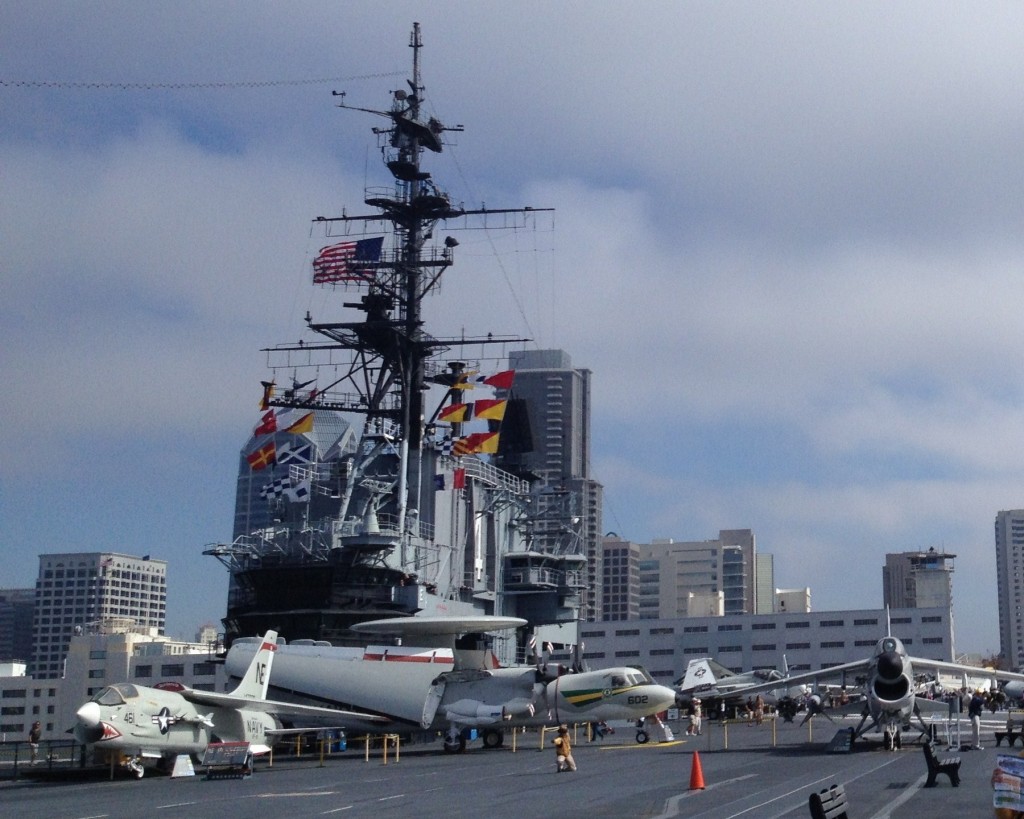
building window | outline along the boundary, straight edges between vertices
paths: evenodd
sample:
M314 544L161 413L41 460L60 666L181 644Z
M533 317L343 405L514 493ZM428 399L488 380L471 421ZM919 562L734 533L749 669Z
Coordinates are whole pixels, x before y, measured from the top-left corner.
M614 657L639 657L640 653L638 650L626 650L624 651L616 651Z
M757 651L776 651L776 644L755 644L752 646L752 650Z
M844 641L828 641L820 643L820 648L825 649L843 648L845 645Z
M784 625L788 629L807 628L811 627L809 621L795 621L793 622L788 622Z
M941 623L943 619L941 615L939 616L926 616L921 618L921 623Z
M152 665L137 665L135 669L135 678L148 678L152 677L153 669Z
M707 626L688 626L684 628L684 633L705 633L709 630Z
M773 622L767 622L765 623L753 623L751 627L753 631L754 630L773 630L776 628L776 624Z
M943 644L943 638L939 637L927 637L922 639L923 644Z
M854 619L854 626L875 626L879 624L877 618L872 618L868 619Z
M667 649L653 649L648 653L652 656L673 655L675 649L669 648Z
M628 636L639 636L640 632L640 629L624 629L620 630L616 630L615 636L619 637Z
M786 643L786 650L805 650L810 649L810 642L802 642L800 643Z
M91 679L104 679L104 673L102 669L90 669L87 676Z
M161 676L184 676L185 668L183 663L176 663L172 664L163 664L161 667Z
M106 650L92 650L89 654L89 660L101 660L106 658Z
M736 631L741 631L742 629L741 624L728 624L724 625L720 625L716 628L719 632Z
M838 619L840 620L823 620L819 623L821 627L844 627L845 623L844 620Z

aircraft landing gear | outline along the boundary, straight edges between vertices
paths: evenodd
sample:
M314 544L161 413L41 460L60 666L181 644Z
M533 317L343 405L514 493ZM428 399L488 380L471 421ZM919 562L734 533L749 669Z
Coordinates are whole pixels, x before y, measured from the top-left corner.
M141 779L144 775L144 767L140 758L130 758L125 762L125 766L128 771L135 776L136 779Z
M503 743L504 733L500 729L488 728L483 731L482 738L484 747L490 749L501 747Z
M649 736L646 730L642 729L638 729L636 736L636 742L639 744L644 744L648 742Z
M466 739L461 729L455 726L451 726L447 730L444 737L444 751L447 753L462 753L465 749Z

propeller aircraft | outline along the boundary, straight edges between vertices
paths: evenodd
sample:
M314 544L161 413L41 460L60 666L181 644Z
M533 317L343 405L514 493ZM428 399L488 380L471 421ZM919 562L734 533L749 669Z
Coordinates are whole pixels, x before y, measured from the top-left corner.
M385 715L393 724L388 730L431 729L444 731L444 750L453 753L465 749L467 729L480 728L485 747L499 747L503 742L505 728L623 719L638 721L674 706L675 690L658 684L640 667L620 667L589 671L571 671L560 666L551 669L545 659L535 654L535 664L500 668L483 633L523 627L528 622L519 618L486 616L454 617L425 616L371 621L352 627L365 634L401 636L402 645L370 645L364 648L338 647L301 640L280 646L273 673L273 689L311 701ZM252 641L236 640L227 655L226 666L229 673L239 673L257 646Z

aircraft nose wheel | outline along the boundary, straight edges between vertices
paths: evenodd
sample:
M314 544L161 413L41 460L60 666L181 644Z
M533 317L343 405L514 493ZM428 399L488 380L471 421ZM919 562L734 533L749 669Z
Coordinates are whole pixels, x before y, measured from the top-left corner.
M453 726L447 729L444 738L444 751L447 753L459 753L465 751L466 741L465 734L458 728Z

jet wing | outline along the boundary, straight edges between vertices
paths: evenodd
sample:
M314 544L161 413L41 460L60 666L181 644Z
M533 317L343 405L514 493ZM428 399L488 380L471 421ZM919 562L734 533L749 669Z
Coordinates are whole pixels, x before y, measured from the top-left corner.
M931 669L948 673L965 674L975 677L983 676L1006 681L1024 681L1024 674L1006 671L989 669L961 664L916 657L907 657L915 671L922 668Z
M745 696L762 692L794 687L806 683L812 683L824 679L830 679L848 672L866 671L870 664L872 658L865 659L842 664L819 670L792 674L782 679L767 681L750 685L733 692Z
M187 700L197 705L221 707L258 711L281 717L301 717L321 720L373 722L390 722L388 718L372 714L275 701L244 698L221 693L188 689L180 694Z

